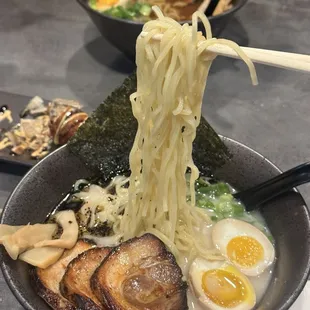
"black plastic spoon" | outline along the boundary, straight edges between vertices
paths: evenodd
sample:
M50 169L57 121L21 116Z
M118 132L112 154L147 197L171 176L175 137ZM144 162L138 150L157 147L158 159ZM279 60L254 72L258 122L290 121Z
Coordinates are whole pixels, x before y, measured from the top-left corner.
M243 203L247 211L251 211L257 209L260 205L285 192L297 186L301 185L310 181L310 162L307 162L291 169L269 180L255 186L249 189L238 192L232 195L237 199Z

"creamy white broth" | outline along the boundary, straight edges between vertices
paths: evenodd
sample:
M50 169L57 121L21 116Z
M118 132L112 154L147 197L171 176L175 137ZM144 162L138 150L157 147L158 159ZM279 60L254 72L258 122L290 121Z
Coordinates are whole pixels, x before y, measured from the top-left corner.
M248 277L248 278L251 282L255 290L256 295L257 303L262 299L268 287L272 277L273 269L273 265L272 267L268 269L263 273L260 275L256 277Z
M203 307L195 296L191 289L189 288L187 293L188 305L189 310L205 310L205 308Z

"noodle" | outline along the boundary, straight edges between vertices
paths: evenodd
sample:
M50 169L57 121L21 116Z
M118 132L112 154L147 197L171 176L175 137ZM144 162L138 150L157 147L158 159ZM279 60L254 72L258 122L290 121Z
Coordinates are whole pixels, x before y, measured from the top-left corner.
M208 20L203 13L196 12L193 16L193 27L187 24L181 25L170 18L164 16L158 7L152 7L158 19L147 22L144 26L143 31L149 33L144 36L139 36L136 47L137 77L137 91L130 97L132 105L133 113L138 122L138 128L130 156L130 162L131 172L129 190L129 198L120 225L120 231L126 239L148 232L155 234L166 244L178 258L184 252L214 260L221 258L216 249L206 249L202 234L198 231L202 224L212 224L209 216L200 209L195 207L195 181L199 176L199 172L192 159L192 145L196 135L196 129L200 121L202 100L208 73L211 65L216 55L212 53L203 53L207 46L214 44L224 44L234 49L242 58L248 66L254 83L256 82L256 76L253 64L235 43L227 40L218 40L213 38ZM198 30L198 17L202 20L206 30L207 40ZM163 34L160 43L152 40L153 35ZM184 174L190 169L190 181L188 185ZM188 202L188 191L191 195Z

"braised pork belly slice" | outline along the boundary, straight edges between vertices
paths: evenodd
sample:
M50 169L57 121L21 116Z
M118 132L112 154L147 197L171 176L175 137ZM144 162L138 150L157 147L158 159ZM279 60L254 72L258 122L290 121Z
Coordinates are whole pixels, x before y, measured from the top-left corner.
M60 288L62 295L78 308L86 310L96 310L107 309L100 302L94 294L90 286L90 281L91 277L95 271L100 265L104 259L110 252L112 248L92 248L80 254L74 259L70 263L68 266L60 284Z
M186 293L187 287L186 283L182 279L182 272L174 257L166 248L163 242L151 234L146 234L141 237L130 239L114 249L97 269L91 279L91 286L97 298L110 309L121 310L135 310L139 309L160 310L179 310L188 309Z
M83 240L79 240L73 248L65 251L61 257L57 262L45 269L36 268L31 271L31 277L33 281L35 290L42 299L52 308L56 310L73 310L77 308L74 305L62 296L60 292L60 283L65 273L67 267L70 262L81 253L89 249L93 246L92 243Z

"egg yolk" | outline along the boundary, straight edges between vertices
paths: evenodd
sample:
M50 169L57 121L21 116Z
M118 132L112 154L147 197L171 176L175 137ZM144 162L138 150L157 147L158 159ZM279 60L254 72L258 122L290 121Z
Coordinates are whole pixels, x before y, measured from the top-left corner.
M111 6L117 3L119 1L117 0L97 0L96 6L98 7L98 8L107 6Z
M245 236L239 236L230 240L227 246L227 255L232 262L244 267L251 267L255 265L264 258L264 249L260 243L255 239L251 237Z
M202 287L207 297L215 304L225 308L232 308L238 305L247 299L247 294L248 294L245 283L236 275L230 272L224 270L218 269L213 269L215 270L210 270L204 273L202 277Z

